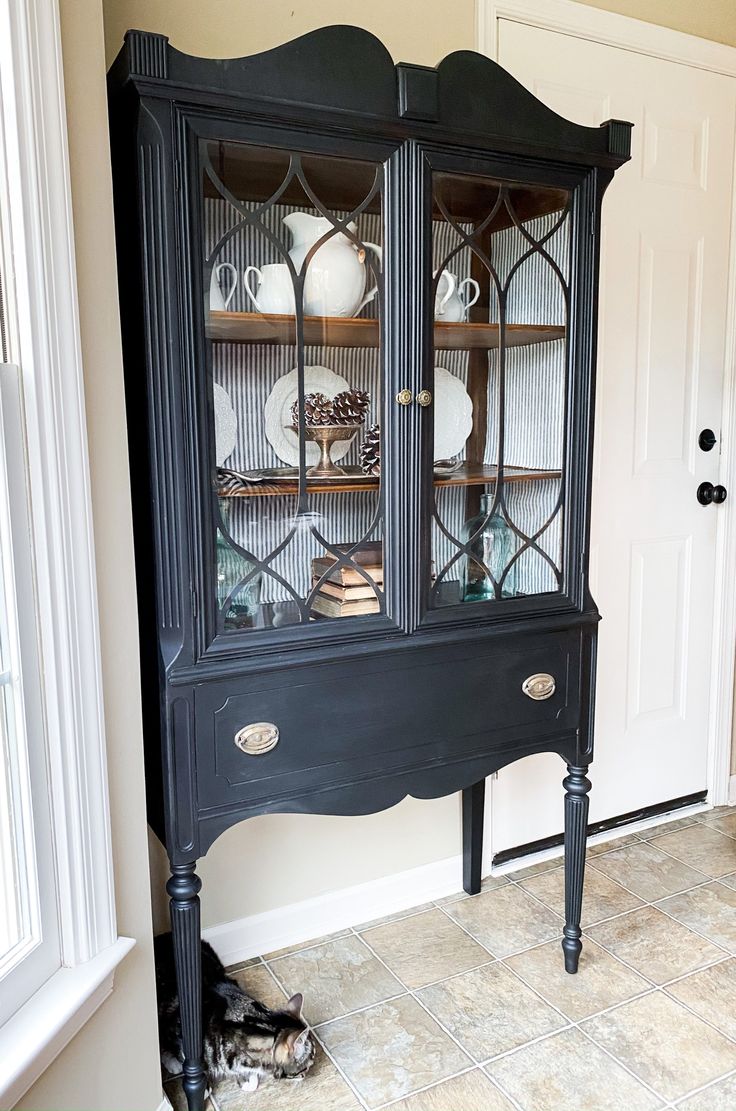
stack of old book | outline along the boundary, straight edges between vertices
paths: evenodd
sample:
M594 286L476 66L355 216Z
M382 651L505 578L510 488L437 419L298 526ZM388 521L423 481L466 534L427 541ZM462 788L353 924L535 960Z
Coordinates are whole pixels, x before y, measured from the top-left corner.
M371 582L381 590L383 586L382 544L378 542L365 545L351 555L351 565L336 567L334 557L327 555L312 560L312 583L315 587L326 571L328 575L322 582L312 604L313 611L325 617L334 618L379 613L379 598ZM353 565L358 565L364 570L364 575ZM347 547L340 550L348 551Z

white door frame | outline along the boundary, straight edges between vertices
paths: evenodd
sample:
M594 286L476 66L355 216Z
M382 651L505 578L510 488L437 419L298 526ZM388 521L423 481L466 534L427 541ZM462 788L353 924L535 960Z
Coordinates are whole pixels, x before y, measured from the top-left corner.
M736 205L732 205L727 322L721 438L721 474L730 496L718 516L713 621L713 666L707 764L708 800L717 806L729 802L729 790L734 707L736 620L736 514L732 508L736 497ZM476 0L476 49L498 62L500 20L507 20L615 47L736 78L736 48L568 0ZM485 860L492 860L492 822L487 820L484 841ZM493 778L488 786L487 801L492 808ZM732 180L736 183L736 163Z

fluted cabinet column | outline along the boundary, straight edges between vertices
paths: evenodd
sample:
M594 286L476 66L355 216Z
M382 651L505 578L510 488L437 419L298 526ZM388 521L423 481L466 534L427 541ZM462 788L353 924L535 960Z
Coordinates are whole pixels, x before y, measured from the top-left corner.
M582 948L580 923L582 906L589 802L588 795L592 785L586 775L588 768L567 765L568 774L562 783L565 788L565 920L562 944L566 972L573 974L577 972L579 959Z
M202 1057L202 1017L200 903L198 895L201 888L201 881L195 872L196 862L180 865L172 865L172 874L167 884L167 892L170 897L170 911L176 968L184 1053L182 1081L189 1111L204 1111L205 1079Z

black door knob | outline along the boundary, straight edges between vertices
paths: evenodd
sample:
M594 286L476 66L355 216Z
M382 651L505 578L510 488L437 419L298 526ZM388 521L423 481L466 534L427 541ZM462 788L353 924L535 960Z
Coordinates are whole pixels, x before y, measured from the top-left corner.
M727 491L725 487L721 485L714 485L709 482L702 482L697 489L697 499L701 505L707 505L712 502L718 504L725 502L727 495Z
M717 442L717 437L711 428L706 428L701 431L698 440L699 447L705 452L710 452Z

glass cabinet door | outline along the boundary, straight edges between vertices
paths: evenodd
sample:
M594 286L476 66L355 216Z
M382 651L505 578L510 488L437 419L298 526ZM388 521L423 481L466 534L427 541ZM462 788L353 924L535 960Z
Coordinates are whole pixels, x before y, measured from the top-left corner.
M564 584L563 554L565 442L570 261L571 194L564 189L435 170L432 183L433 213L432 221L434 344L434 451L429 608L498 603L529 596L560 593Z
M385 613L380 423L383 398L382 343L382 167L381 163L241 143L200 139L200 271L203 283L210 421L211 522L215 577L208 587L218 635L352 619L369 624Z

